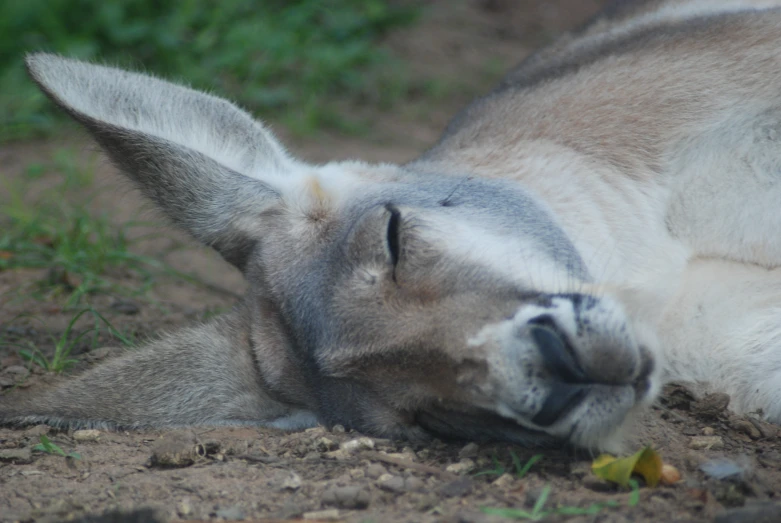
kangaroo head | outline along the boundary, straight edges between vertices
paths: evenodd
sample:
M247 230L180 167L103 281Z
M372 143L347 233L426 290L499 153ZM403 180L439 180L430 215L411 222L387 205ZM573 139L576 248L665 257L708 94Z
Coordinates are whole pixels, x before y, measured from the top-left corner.
M291 158L263 126L226 101L147 76L47 55L32 55L27 61L32 77L53 100L87 128L122 172L175 223L244 272L250 287L236 312L244 319L238 339L248 347L262 388L275 401L313 412L320 421L387 436L426 436L503 439L530 444L568 443L604 447L636 407L649 403L659 386L654 339L631 320L617 299L595 290L586 264L543 202L514 182L478 178L456 165L434 169L423 163L400 166L349 162L312 166Z

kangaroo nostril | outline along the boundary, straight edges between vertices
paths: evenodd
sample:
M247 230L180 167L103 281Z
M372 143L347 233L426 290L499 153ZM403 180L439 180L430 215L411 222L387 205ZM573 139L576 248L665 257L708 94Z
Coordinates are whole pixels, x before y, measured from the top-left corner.
M571 349L560 334L549 327L533 323L530 330L531 335L543 358L545 368L557 379L567 383L585 383L589 382L583 370L577 361Z
M541 409L533 418L532 422L539 426L544 427L550 426L572 409L578 405L587 393L587 387L580 385L574 385L558 382L554 382L548 395Z

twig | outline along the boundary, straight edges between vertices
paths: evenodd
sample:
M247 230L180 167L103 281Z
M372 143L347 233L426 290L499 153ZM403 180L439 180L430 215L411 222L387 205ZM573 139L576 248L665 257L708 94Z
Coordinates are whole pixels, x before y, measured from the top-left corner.
M372 460L380 461L389 464L418 471L421 472L438 476L442 479L450 481L458 479L458 476L439 468L418 463L408 460L391 456L374 451L365 451L361 453L361 457Z

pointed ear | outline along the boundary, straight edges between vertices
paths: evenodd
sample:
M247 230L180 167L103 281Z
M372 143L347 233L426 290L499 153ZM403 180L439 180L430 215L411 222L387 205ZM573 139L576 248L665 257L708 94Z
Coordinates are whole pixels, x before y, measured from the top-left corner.
M32 78L51 99L87 128L122 172L172 220L202 242L215 248L227 260L240 269L244 268L257 239L257 216L280 199L279 186L297 165L266 129L247 114L227 101L145 75L76 61L48 54L34 54L27 57L27 67Z

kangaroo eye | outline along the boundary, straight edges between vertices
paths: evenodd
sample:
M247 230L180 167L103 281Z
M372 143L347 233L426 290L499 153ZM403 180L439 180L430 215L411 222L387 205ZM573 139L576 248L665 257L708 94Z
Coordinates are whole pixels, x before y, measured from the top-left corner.
M391 260L392 265L395 267L399 261L400 249L400 235L401 213L397 208L389 204L385 206L390 214L387 225L386 240L387 247Z

